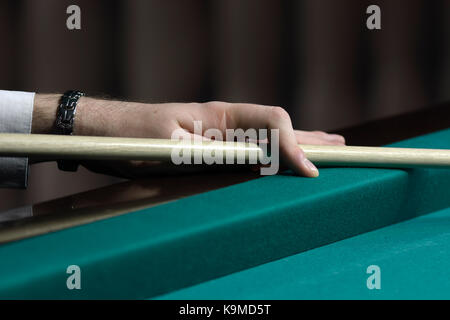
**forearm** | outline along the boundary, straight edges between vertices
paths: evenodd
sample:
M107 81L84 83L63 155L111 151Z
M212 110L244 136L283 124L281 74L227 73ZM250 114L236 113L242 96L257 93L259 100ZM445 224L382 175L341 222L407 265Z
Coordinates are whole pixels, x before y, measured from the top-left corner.
M105 100L87 97L81 97L78 103L74 121L74 126L73 135L101 136L110 135L117 135L117 132L122 131L120 127L125 125L121 120L120 114L138 105L137 103ZM60 98L62 94L36 94L34 104L32 124L32 134L50 134L53 132Z
M83 97L79 100L74 123L73 135L94 136L113 136L130 135L126 132L131 128L135 128L137 130L142 127L139 121L139 114L135 111L139 108L145 108L152 105L139 103L113 100L109 100L87 97Z

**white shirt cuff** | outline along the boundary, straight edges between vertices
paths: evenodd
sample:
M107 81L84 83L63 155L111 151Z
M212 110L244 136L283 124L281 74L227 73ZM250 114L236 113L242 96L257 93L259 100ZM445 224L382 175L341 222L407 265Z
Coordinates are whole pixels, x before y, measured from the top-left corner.
M6 91L0 90L0 133L19 133L30 134L35 93L10 91ZM28 171L28 158L12 158L0 157L0 187L15 188L25 188L27 185Z

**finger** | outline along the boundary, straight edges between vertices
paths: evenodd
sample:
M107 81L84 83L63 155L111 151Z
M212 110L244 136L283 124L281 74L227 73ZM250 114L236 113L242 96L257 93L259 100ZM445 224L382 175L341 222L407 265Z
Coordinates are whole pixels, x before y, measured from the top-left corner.
M295 130L296 136L299 137L310 138L314 138L323 140L327 141L331 141L335 142L339 144L345 144L345 139L343 136L336 134L331 134L321 131L309 131Z
M232 128L241 128L245 130L250 128L259 129L279 129L279 149L281 157L288 167L298 174L309 177L317 177L319 174L317 169L305 156L303 152L298 146L297 139L293 129L291 119L285 110L281 108L246 104L234 104L229 106L227 110L230 121L228 122Z
M300 145L315 145L322 146L320 145L327 146L344 146L345 144L340 142L325 140L324 140L317 138L309 138L297 137L297 143Z
M306 135L295 132L296 137L297 141L298 144L309 145L345 145L345 142L342 142L342 140L334 140L324 139L324 138L313 135Z

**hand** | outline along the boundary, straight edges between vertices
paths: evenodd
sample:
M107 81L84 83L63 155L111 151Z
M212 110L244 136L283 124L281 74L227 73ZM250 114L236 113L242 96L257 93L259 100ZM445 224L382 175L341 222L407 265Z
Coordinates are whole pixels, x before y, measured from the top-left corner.
M280 155L282 163L298 174L309 177L318 177L318 170L305 156L297 144L330 145L342 145L346 143L342 136L315 131L311 132L294 130L288 113L283 108L248 104L233 104L221 102L149 104L102 100L84 97L79 100L75 121L74 134L79 135L154 138L170 139L174 130L183 129L187 136L192 136L194 131L194 121L202 121L203 132L212 128L218 129L225 135L225 129L279 129L280 137ZM90 169L104 172L115 167L117 176L133 176L137 169L141 170L148 166L149 162L134 161L126 164L117 162L100 165Z

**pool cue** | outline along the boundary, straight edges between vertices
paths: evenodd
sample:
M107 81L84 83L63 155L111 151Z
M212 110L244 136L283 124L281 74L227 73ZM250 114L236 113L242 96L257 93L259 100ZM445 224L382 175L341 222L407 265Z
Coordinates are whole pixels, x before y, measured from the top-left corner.
M247 160L256 155L259 160L264 151L257 145L250 143L211 141L203 141L199 144L181 140L130 138L101 137L22 134L0 134L0 157L25 157L49 160L63 159L84 160L154 160L171 161L172 152L176 150L186 152L205 154L222 151L224 156L230 152L236 160L239 153ZM402 168L421 167L433 167L450 168L450 150L442 149L427 149L375 147L333 146L322 146L298 145L305 153L306 157L319 166L383 167L398 167Z

